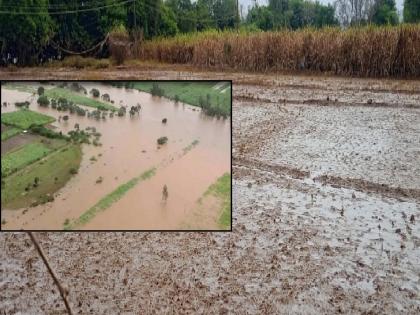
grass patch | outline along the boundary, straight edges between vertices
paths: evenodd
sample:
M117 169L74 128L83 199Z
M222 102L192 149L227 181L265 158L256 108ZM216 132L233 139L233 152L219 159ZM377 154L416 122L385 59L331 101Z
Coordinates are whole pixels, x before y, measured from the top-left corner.
M118 109L111 105L101 101L94 99L88 97L78 93L65 88L55 87L51 89L45 90L44 95L50 98L58 99L60 98L64 98L76 104L95 108L105 110L110 110L114 111Z
M19 134L22 130L18 128L14 127L11 127L1 132L1 141L7 140L8 139L16 135L17 134Z
M55 118L45 115L27 109L23 109L17 111L1 114L1 123L14 126L23 129L28 129L32 124L41 125L47 124L55 121Z
M198 146L199 140L195 139L197 140L194 140L191 144L184 148L183 149L184 154L185 154L195 147L197 144Z
M231 229L231 175L228 173L226 173L217 179L216 183L212 184L204 194L203 196L212 195L222 200L222 209L221 214L219 218L218 223L221 229Z
M158 86L164 90L164 96L170 99L174 100L178 99L180 101L191 105L200 107L200 97L203 101L207 101L207 95L209 95L209 100L211 108L218 108L219 111L227 116L230 116L231 107L230 86L230 82L219 82L221 83L213 82L158 82ZM132 82L130 86L132 88L151 93L154 82Z
M11 82L10 82L3 85L1 86L4 87L6 89L12 90L16 90L22 92L32 93L36 92L36 89L33 87L21 83Z
M1 173L3 177L7 176L38 160L39 160L49 154L52 150L45 145L38 142L27 144L19 149L8 153L4 155L1 159Z
M46 159L33 163L21 170L3 179L4 183L1 196L1 208L15 209L29 206L34 203L41 203L50 200L52 194L61 188L72 176L69 171L72 168L78 169L82 156L82 152L79 145L68 145L48 155ZM25 189L28 185L33 183L36 177L40 178L38 186L27 191Z
M64 225L64 230L72 230L81 226L87 223L91 220L100 212L110 207L114 203L119 200L131 189L140 182L148 179L155 175L156 171L156 168L151 168L140 175L123 184L118 187L112 192L104 197L92 207L86 211L77 219L70 223Z
M64 59L65 60L59 61L54 61L49 64L49 66L54 67L70 67L80 69L89 68L98 69L102 69L107 68L111 65L108 59L98 59L90 57L73 56L69 56Z

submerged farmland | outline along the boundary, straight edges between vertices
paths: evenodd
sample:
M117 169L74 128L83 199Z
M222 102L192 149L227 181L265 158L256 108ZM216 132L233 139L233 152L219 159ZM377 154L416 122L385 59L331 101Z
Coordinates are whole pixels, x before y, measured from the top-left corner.
M2 229L182 229L230 229L230 120L219 115L210 116L200 107L133 89L127 84L119 87L97 83L67 83L43 84L27 82L2 86ZM209 91L224 91L230 97L230 82L210 82ZM206 192L216 184L224 194L213 194L214 199L207 197ZM224 187L226 175L229 179L228 187ZM162 192L165 186L167 190L165 199ZM158 138L166 139L158 143ZM226 209L226 196L229 205ZM189 89L194 90L193 84Z

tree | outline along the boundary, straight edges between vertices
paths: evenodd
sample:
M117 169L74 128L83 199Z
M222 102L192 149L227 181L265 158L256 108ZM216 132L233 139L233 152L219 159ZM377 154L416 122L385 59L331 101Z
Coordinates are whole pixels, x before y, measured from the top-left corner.
M65 115L62 117L64 121L67 121L69 118L69 116L67 115Z
M405 0L404 3L404 7L403 14L404 22L409 23L416 23L420 22L420 0Z
M49 99L45 95L41 95L38 99L37 102L40 106L47 107L48 107L49 103Z
M157 139L157 143L160 145L162 145L166 143L167 143L168 139L167 137L161 137Z
M38 88L37 91L38 95L40 95L40 96L44 94L44 89L42 86Z
M360 25L369 22L371 18L372 11L372 7L374 4L374 0L336 0L335 4L336 8L336 13L341 24L345 26L356 25Z
M100 95L100 93L98 89L94 88L89 92L95 97L99 97Z
M395 0L377 0L375 4L372 9L373 11L371 22L380 25L389 24L394 25L398 24L398 16L396 7Z
M196 10L190 0L168 0L166 4L172 11L174 13L179 31L183 33L191 32L196 30L197 20Z
M40 62L42 58L41 55L48 42L54 34L55 26L48 12L48 0L2 0L0 3L3 9L9 13L0 15L0 50L1 60L7 64L12 63L23 65L36 64ZM31 14L35 9L38 14ZM27 8L37 8L31 10ZM21 14L26 12L30 14Z
M249 24L253 24L259 28L260 29L265 31L270 30L274 28L274 20L273 15L271 11L268 7L264 6L253 6L248 13L247 19L247 23Z

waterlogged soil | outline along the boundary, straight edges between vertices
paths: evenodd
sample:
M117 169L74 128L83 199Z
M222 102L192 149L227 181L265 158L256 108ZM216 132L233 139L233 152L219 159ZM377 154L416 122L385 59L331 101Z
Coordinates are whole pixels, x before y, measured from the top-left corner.
M109 314L128 313L291 314L418 314L420 310L420 224L419 178L415 176L419 161L414 154L418 148L419 109L411 105L420 104L420 81L386 80L277 75L266 75L175 71L144 70L130 73L175 79L181 77L193 79L209 77L234 80L233 135L233 231L229 233L41 233L39 238L58 275L69 288L69 299L75 313ZM5 311L14 312L65 314L64 306L53 283L25 233L0 234L0 261L4 276L1 286L0 303ZM280 101L276 96L291 88L297 92ZM297 102L303 88L312 92ZM332 105L327 96L339 99ZM379 100L389 105L376 106ZM358 158L358 154L372 159Z
M230 140L230 120L219 120L203 115L198 108L182 103L176 104L163 98L154 97L146 93L90 83L84 83L88 91L95 86L102 94L108 93L118 108L120 104L131 106L140 103L142 107L140 115L108 118L104 120L71 115L68 121L58 121L58 117L70 114L57 111L51 108L39 107L36 103L36 98L28 93L2 89L2 98L12 104L16 101L30 100L30 109L55 117L57 121L52 124L56 131L69 132L77 122L82 130L88 127L95 127L102 135L100 139L102 146L83 145L83 157L79 171L56 195L55 200L50 203L31 208L27 211L2 209L2 217L8 223L1 228L8 229L62 229L65 219L75 219L120 185L141 174L152 167L157 167L156 175L150 179L139 183L121 199L82 227L82 229L178 229L187 214L194 209L194 205L211 184L226 172L230 172L231 155ZM162 188L167 185L170 198L162 205ZM163 135L169 138L168 143L158 148L156 140ZM183 150L196 140L200 142L184 155ZM15 110L14 106L8 106L4 111ZM99 176L103 178L102 183L95 183ZM162 118L167 118L167 124L161 124ZM93 156L98 161L90 161ZM215 207L214 212L221 211Z
M23 146L26 144L31 143L41 138L39 136L30 134L19 134L17 135L12 137L1 142L1 155L3 155L10 151L18 149L18 148Z

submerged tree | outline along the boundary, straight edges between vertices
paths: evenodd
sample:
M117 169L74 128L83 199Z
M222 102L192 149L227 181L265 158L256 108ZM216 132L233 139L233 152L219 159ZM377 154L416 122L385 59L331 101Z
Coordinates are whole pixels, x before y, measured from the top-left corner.
M47 107L48 107L49 103L50 103L48 98L46 97L48 96L42 95L38 98L37 102L40 106Z

